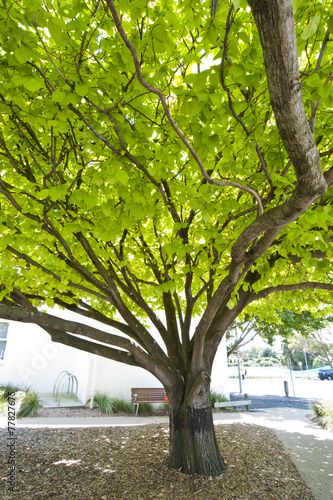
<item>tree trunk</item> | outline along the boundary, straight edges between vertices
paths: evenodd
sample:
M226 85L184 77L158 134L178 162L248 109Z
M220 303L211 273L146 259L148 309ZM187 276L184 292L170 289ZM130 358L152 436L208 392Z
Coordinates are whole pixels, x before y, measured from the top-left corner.
M187 474L197 474L209 476L217 476L221 474L226 470L226 466L221 456L215 435L210 398L210 378L207 372L200 372L192 382L187 382L183 399L179 404L177 394L170 394L169 398L170 404L170 453L169 466Z

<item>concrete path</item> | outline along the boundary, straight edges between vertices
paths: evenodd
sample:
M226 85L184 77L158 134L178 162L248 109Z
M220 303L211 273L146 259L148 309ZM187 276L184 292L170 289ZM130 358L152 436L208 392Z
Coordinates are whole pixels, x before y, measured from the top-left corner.
M323 429L309 419L308 417L310 413L308 409L286 408L270 408L245 412L239 412L228 415L224 413L215 414L215 424L225 424L235 422L240 422L256 424L271 428L282 442L285 449L289 454L303 478L310 488L316 500L333 500L333 433Z
M261 425L273 429L294 462L302 476L310 488L316 500L333 500L333 434L317 426L306 416L310 413L309 409L277 407L255 409L249 412L238 411L234 413L219 412L214 414L215 424L246 423ZM93 426L100 427L144 425L158 423L168 423L168 417L121 417L112 416L108 417L66 418L25 418L17 421L17 428L26 427L32 428L45 427L55 428L60 427L88 427ZM6 419L1 417L0 426L7 426Z

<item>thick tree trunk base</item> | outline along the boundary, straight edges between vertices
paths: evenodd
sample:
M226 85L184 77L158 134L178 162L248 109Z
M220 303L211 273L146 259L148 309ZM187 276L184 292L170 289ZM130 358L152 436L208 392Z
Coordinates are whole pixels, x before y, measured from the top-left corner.
M172 468L177 469L186 474L196 474L208 476L217 476L222 474L227 468L221 456L215 435L211 407L202 408L184 407L179 408L170 408L170 457L168 465Z

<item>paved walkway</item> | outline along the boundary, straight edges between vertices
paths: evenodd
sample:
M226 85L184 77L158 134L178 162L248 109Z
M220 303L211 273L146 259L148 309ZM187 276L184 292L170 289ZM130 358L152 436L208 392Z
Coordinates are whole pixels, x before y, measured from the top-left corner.
M239 412L220 417L221 414L215 414L215 420L216 424L221 423L225 424L233 422L238 422L251 423L268 427L275 431L277 437L281 440L284 447L297 467L300 473L310 488L316 500L333 500L333 433L327 431L321 428L307 417L310 413L308 409L288 408L269 408L245 412Z
M317 426L306 416L310 413L309 409L290 407L258 408L257 404L255 409L249 412L238 411L234 413L221 412L214 414L215 425L239 422L262 425L273 429L294 462L302 476L310 488L316 500L333 500L333 434ZM168 423L168 417L120 417L113 416L109 417L65 418L40 418L22 419L17 421L17 427L27 427L31 428L46 427L86 427L95 426L99 427L139 425L145 425L155 423ZM0 426L7 426L5 418L1 418Z

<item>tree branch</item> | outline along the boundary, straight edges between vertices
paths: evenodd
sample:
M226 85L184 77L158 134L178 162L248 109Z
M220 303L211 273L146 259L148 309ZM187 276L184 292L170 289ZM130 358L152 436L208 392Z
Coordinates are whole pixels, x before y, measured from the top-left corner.
M333 284L328 283L312 282L303 282L303 283L287 285L280 285L276 287L268 287L254 294L253 294L252 298L248 301L248 304L257 300L265 298L269 295L273 293L293 291L300 290L306 290L311 289L322 290L333 291Z
M211 178L207 172L201 160L191 144L178 126L172 116L165 97L161 90L151 85L143 78L141 70L141 65L134 45L127 36L124 30L116 9L113 0L106 0L111 12L117 29L126 46L131 51L137 77L141 85L154 94L158 95L166 116L170 124L175 132L184 144L196 162L202 174L208 183L222 187L228 186L232 186L248 192L254 196L258 204L258 214L262 213L262 206L260 197L257 192L252 189L237 182L222 182Z

